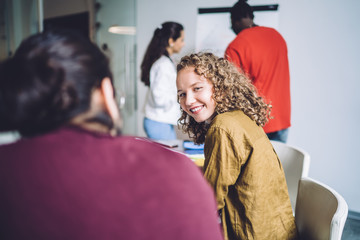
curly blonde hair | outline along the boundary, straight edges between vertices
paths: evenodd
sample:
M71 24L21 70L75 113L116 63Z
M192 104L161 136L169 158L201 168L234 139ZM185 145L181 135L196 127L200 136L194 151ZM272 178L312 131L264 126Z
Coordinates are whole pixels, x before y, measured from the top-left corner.
M216 102L216 106L215 110L216 114L238 110L242 111L260 126L264 126L270 117L271 105L266 103L262 97L258 95L257 91L247 76L239 71L237 67L224 58L220 58L211 53L199 53L197 54L191 54L183 57L177 67L177 72L178 72L185 68L194 67L195 73L208 79L213 85L214 89L213 98ZM195 143L200 144L204 142L206 133L208 129L209 125L204 122L198 123L183 110L181 109L182 114L177 123L182 126L183 132L188 134L194 141Z

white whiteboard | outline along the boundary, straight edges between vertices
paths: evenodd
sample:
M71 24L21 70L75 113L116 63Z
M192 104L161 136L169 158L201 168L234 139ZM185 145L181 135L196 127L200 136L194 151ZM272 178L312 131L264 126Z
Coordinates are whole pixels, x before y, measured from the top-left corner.
M195 46L196 52L204 51L211 52L220 57L223 57L227 46L236 36L231 27L230 13L228 12L226 13L206 13L198 14L197 17L196 45ZM254 15L254 23L260 26L265 26L274 28L278 30L279 24L279 16L278 11L262 11L256 12L255 10Z

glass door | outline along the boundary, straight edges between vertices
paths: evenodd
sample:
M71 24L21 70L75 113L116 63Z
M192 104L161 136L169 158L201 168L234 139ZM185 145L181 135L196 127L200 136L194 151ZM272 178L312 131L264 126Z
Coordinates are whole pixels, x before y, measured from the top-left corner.
M4 60L8 57L13 55L16 48L20 45L21 41L32 34L42 31L42 0L0 0L0 35L3 36L0 40L0 60Z
M0 36L2 36L0 39L0 61L2 61L13 55L18 46L20 45L21 41L29 36L42 30L42 0L0 0ZM0 135L0 145L3 144L12 142L18 139L21 136L16 132L2 132Z
M110 60L112 70L114 77L114 82L117 93L118 102L120 106L123 120L123 134L137 135L137 123L136 112L137 108L136 95L136 40L135 32L136 20L136 1L132 0L100 0L96 2L95 14L96 28L95 39L97 43L108 56Z

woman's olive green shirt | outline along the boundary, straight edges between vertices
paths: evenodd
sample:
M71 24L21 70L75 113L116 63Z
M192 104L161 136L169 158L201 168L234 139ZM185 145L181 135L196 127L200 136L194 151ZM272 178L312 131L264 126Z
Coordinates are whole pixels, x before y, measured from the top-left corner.
M269 140L261 127L260 127L240 110L217 115L213 120L206 135L205 148L204 176L213 187L216 195L218 209L221 214L222 223L225 239L265 239L269 240L282 239L296 239L297 232L290 202L283 168Z

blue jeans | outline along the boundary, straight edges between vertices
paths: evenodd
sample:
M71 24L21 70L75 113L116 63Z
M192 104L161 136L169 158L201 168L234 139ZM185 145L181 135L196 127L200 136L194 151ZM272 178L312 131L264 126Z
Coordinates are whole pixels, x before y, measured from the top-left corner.
M143 122L143 126L148 138L150 138L156 140L172 140L176 139L176 133L173 125L155 121L149 119L145 117Z
M289 128L285 129L279 131L268 133L267 134L268 138L271 140L279 141L285 143L286 143L288 135L289 129Z

